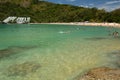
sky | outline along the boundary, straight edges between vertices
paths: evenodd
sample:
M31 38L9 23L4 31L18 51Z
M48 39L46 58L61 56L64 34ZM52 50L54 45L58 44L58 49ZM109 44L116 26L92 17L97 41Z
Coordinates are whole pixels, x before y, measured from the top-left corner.
M69 4L77 6L86 7L96 7L100 9L104 9L108 11L112 11L112 10L120 8L120 0L45 0L47 1L61 4Z

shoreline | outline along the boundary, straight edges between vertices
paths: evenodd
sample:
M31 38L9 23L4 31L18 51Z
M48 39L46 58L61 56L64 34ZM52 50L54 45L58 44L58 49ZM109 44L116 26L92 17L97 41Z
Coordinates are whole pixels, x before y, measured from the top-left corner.
M60 24L65 25L74 25L87 26L98 26L111 27L115 27L120 28L120 24L118 23L102 23L88 22L76 22L64 23L65 22L61 23L57 22L55 23L29 23L32 24L55 24L62 25Z

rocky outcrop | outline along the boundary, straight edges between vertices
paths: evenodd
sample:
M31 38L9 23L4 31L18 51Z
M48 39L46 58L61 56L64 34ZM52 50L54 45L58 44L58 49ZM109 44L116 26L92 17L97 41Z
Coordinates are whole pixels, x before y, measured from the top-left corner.
M91 70L86 74L80 78L76 79L79 80L120 80L120 69L113 69L106 67L101 67L99 68L95 68Z
M82 76L78 76L75 80L120 80L120 50L116 50L111 52L108 54L109 57L113 59L114 57L114 61L110 62L112 64L117 68L102 67L100 67L92 69L86 73L86 74L81 77Z

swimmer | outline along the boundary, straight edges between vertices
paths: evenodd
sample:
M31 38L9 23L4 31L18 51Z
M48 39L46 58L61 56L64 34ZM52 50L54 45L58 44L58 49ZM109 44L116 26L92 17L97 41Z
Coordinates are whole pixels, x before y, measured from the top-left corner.
M65 31L67 32L63 31L58 32L61 34L66 34L71 32L69 31Z
M115 38L119 36L119 34L116 30L115 32L112 33L114 34L112 34Z
M80 30L80 28L77 28L77 30Z

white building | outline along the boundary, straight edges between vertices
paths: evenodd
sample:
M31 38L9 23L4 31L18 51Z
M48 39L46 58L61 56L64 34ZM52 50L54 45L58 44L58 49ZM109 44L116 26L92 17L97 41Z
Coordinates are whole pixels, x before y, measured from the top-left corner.
M12 16L14 17L9 17L2 21L5 23L10 23L8 22L12 23L16 23L21 24L30 23L30 17L16 17Z
M19 17L16 19L16 23L20 24L29 23L30 23L30 17Z
M5 23L12 22L14 22L14 20L18 17L11 16L2 21Z

